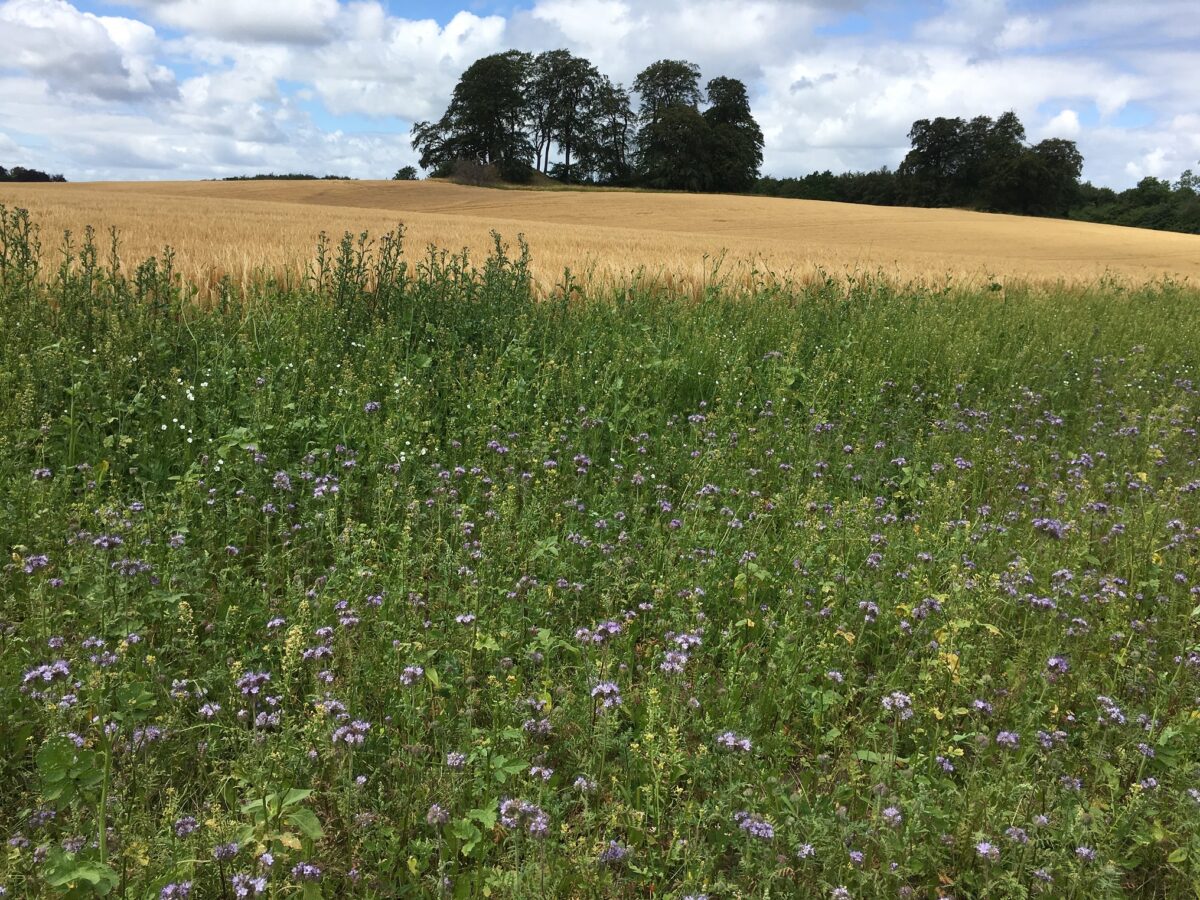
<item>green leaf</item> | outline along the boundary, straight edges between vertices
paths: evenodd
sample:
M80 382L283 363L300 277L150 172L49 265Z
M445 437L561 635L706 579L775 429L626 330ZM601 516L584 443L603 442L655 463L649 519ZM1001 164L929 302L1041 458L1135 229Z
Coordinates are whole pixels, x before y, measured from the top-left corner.
M497 820L498 812L498 808L494 806L492 807L471 809L467 814L468 818L472 819L480 823L484 828L489 830L493 828Z
M287 814L286 819L312 841L319 841L323 835L323 830L317 817L313 811L306 808L299 808Z
M288 791L284 797L282 803L282 808L287 808L301 802L313 793L312 789L303 789L293 788Z
M1179 847L1170 854L1167 859L1168 863L1175 864L1183 863L1187 860L1189 853L1187 847Z

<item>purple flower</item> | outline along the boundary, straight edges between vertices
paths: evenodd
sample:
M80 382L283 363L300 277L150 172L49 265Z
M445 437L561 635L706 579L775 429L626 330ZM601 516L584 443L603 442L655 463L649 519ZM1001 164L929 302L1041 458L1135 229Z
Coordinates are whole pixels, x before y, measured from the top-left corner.
M1094 862L1097 856L1096 851L1092 848L1085 846L1078 846L1075 850L1076 857L1084 862Z
M422 667L417 665L406 666L402 672L400 678L401 682L406 686L410 686L415 683L423 677L424 671Z
M499 810L501 824L506 828L515 829L524 825L529 835L537 837L544 837L549 831L549 817L541 808L528 801L506 798L501 801Z
M216 846L212 852L213 858L218 861L228 861L237 856L240 848L238 842L231 842L229 843Z
M371 723L360 720L354 720L348 724L340 726L332 733L332 741L335 745L341 743L351 747L362 745L371 727Z
M192 883L191 881L169 883L162 888L159 895L160 900L186 900L191 897Z
M426 819L427 824L434 827L439 827L446 824L449 820L449 813L438 804L434 803L429 808L427 812Z
M752 748L751 742L748 738L738 735L732 731L727 731L716 736L715 740L718 745L729 750L739 750L743 752L749 752Z
M739 828L756 838L766 841L772 840L774 836L774 829L773 825L760 816L752 814L746 811L738 811L733 817Z
M1006 731L1002 731L997 734L996 741L997 744L1007 749L1014 750L1019 748L1020 741L1020 737L1018 733Z
M291 870L291 877L297 881L316 881L320 879L322 874L322 869L318 866L309 862L298 862Z
M601 864L612 865L617 865L623 862L629 853L628 848L619 843L615 840L610 840L607 846L599 855L598 860Z
M891 806L886 808L882 812L882 816L888 825L894 828L899 827L903 820L903 815L897 807Z
M191 816L185 816L176 820L173 825L174 832L177 837L182 839L194 833L199 827L197 820Z
M239 678L236 685L240 690L243 695L258 695L262 687L266 685L271 679L270 672L248 672Z
M881 703L884 709L895 714L901 720L909 720L913 715L911 699L906 693L895 691L881 699Z
M592 688L591 693L592 697L600 700L604 708L611 708L622 704L622 699L619 686L615 682L609 681L601 681Z
M985 840L977 843L975 847L978 856L989 861L997 861L1000 856L999 848Z
M450 751L447 755L445 760L447 767L453 770L460 770L464 768L466 761L466 754L456 751Z

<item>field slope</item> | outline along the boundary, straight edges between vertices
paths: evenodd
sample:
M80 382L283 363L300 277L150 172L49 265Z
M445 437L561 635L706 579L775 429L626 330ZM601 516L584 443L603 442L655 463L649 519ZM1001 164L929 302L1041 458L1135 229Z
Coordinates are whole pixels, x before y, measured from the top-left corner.
M317 233L370 230L374 235L402 221L418 256L428 244L485 252L495 229L510 243L522 232L531 244L535 272L543 283L554 283L567 267L580 276L623 277L638 271L654 276L669 273L695 285L712 274L715 259L723 258L721 272L732 278L746 278L754 269L806 280L817 271L882 273L902 279L954 277L967 282L1020 279L1041 282L1091 283L1104 276L1137 282L1169 275L1195 279L1200 273L1200 237L1094 224L940 209L886 208L771 198L612 191L530 191L477 188L434 182L193 182L6 185L0 188L0 203L26 207L43 226L43 242L51 249L63 229L119 227L127 259L139 259L170 245L177 250L179 269L202 283L226 272L241 280L262 269L293 269L310 258Z

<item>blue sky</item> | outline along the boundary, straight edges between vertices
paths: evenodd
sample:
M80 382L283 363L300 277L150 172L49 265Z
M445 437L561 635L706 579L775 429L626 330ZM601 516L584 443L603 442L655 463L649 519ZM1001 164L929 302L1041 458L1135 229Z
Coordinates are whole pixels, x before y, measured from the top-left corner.
M458 4L391 0L125 0L0 0L0 47L13 48L0 63L0 162L62 171L73 180L207 177L284 169L382 178L414 160L407 136L413 121L439 115L460 72L477 57L512 47L535 51L563 46L586 56L614 79L628 84L642 67L662 57L693 59L707 78L727 74L745 80L766 139L764 172L778 175L894 166L902 159L913 119L1018 112L1032 142L1052 135L1076 140L1085 158L1085 178L1120 189L1147 175L1175 179L1184 168L1200 168L1200 109L1192 86L1200 82L1200 22L1193 0L1064 0L1052 3L1029 0L615 0L467 0Z

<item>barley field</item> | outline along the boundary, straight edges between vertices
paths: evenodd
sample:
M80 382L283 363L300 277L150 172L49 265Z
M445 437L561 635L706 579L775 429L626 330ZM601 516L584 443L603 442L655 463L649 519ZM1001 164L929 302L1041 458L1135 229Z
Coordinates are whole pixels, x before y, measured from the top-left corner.
M0 897L183 900L733 898L1180 898L1200 893L1200 293L1185 280L1195 238L962 214L680 196L479 191L448 186L195 184L5 190L35 213L0 206L0 804ZM721 247L768 247L813 277L679 280L640 278L637 266L669 268ZM592 251L613 267L591 283L540 282L532 266L548 246L552 265L585 271ZM844 273L873 233L912 269ZM79 228L113 220L128 240L113 263L106 237ZM473 254L426 252L420 242L439 239ZM409 220L413 241L373 229Z
M224 274L243 286L265 274L292 281L312 255L318 232L382 232L403 223L410 254L421 254L428 245L487 255L493 229L511 244L522 233L533 249L531 269L539 289L550 289L568 268L581 281L651 280L696 292L715 282L748 285L765 278L798 282L867 274L895 279L987 285L991 283L1088 284L1104 278L1136 283L1160 277L1200 278L1200 237L1074 222L939 209L892 208L740 196L665 194L634 191L559 191L501 190L432 182L192 182L20 185L0 185L0 203L28 208L43 226L48 267L56 265L56 238L65 230L118 227L125 252L132 260L159 253L168 244L175 250L177 271L206 290Z

